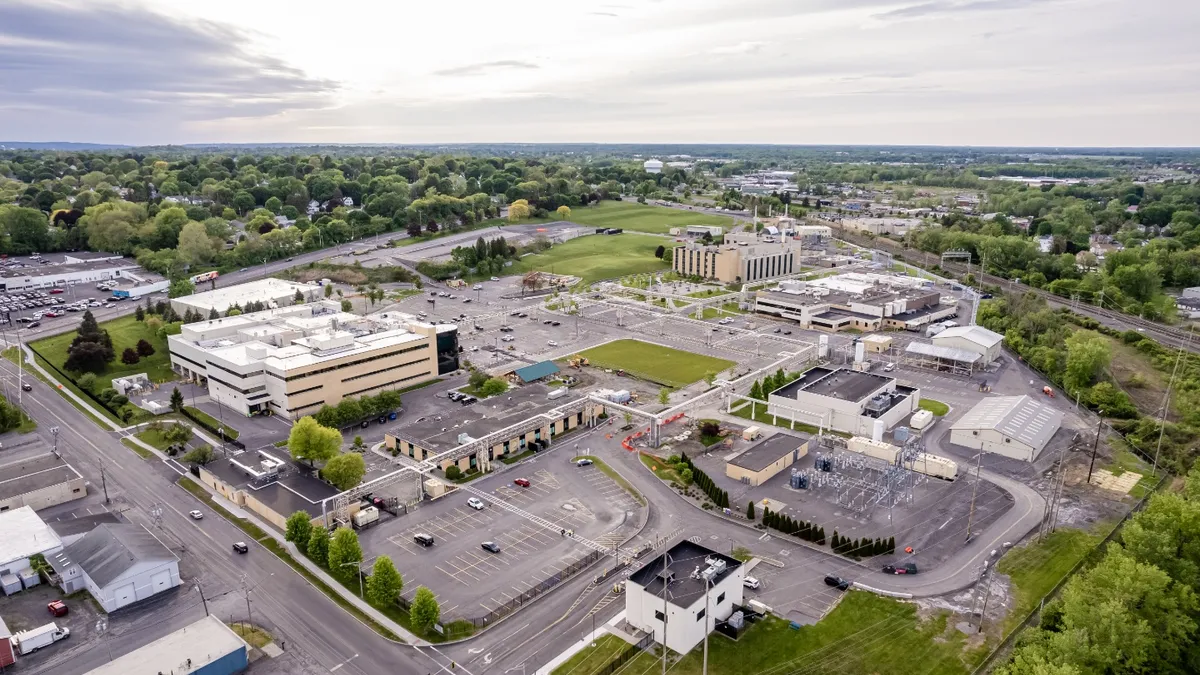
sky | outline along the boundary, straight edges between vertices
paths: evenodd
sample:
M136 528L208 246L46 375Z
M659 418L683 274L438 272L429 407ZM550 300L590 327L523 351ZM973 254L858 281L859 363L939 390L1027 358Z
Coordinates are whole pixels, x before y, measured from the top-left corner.
M224 142L371 143L563 142L844 144L1040 146L1200 146L1200 3L1193 0L495 0L410 1L344 0L334 3L303 0L0 0L0 140L151 144Z

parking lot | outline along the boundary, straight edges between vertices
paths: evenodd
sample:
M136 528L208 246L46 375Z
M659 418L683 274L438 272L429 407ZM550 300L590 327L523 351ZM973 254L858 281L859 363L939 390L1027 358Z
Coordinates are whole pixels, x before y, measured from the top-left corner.
M511 469L475 481L470 485L489 494L482 509L471 508L467 502L471 494L452 494L364 532L361 539L369 558L383 553L392 556L405 578L405 596L410 596L420 584L427 586L437 595L446 619L484 616L590 554L590 549L572 540L572 534L615 547L634 532L639 504L621 487L593 466L576 467L566 449L560 454L542 456ZM503 501L549 522L550 526L533 522L494 503ZM416 534L430 534L436 542L428 548L413 540ZM498 554L484 550L482 543L491 541L500 547ZM528 488L512 483L518 476L529 480Z

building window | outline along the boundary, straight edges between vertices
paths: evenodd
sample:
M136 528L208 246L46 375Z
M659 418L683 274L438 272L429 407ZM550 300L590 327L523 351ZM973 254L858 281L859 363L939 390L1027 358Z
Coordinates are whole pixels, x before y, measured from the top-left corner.
M722 592L717 598L716 600L716 604L718 604L718 605L723 602L726 596L726 592Z
M664 614L660 611L656 610L654 614L655 619L659 621L663 621L664 619Z
M696 620L698 621L702 620L705 616L706 615L706 611L705 609L701 609L698 613L697 611Z

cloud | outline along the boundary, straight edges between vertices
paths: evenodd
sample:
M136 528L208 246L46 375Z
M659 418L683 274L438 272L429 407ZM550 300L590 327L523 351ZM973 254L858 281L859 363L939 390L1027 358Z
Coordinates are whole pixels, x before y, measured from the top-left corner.
M716 55L734 55L749 54L758 52L766 43L759 41L744 41L737 44L719 47L710 50L709 53Z
M595 16L614 17L619 17L619 14L611 12L606 12L594 11L587 14Z
M515 60L500 60L495 61L472 64L435 71L434 75L445 76L466 76L481 75L497 69L539 69L538 65L533 63Z
M884 19L891 18L903 19L960 13L1013 10L1040 4L1044 5L1053 3L1059 0L970 0L964 1L934 0L936 1L912 5L876 14L875 17Z
M36 115L41 110L60 116L79 115L83 120L96 115L125 116L128 122L149 114L166 115L168 110L174 125L185 124L188 120L269 115L292 109L312 109L327 105L337 83L313 78L274 57L255 53L245 48L255 36L225 24L206 21L183 22L138 7L123 5L74 5L19 1L0 3L0 110Z

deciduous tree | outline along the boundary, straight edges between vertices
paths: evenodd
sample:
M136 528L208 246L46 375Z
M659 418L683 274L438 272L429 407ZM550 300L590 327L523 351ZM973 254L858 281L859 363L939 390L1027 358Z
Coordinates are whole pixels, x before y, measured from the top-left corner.
M440 619L440 608L434 595L427 587L421 585L416 592L410 610L410 618L414 626L423 633L428 633Z
M385 607L395 603L403 587L403 579L388 555L379 555L374 562L371 575L368 579L366 589L368 597L372 603Z
M320 425L311 417L307 416L302 418L294 424L289 435L288 446L292 458L298 461L307 461L311 464L330 461L336 454L341 445L342 438L340 433L335 429L331 429Z
M327 462L322 470L322 476L340 490L345 491L358 485L365 474L365 462L362 455L355 453L348 453L334 457Z
M329 569L334 575L347 581L354 580L358 573L363 557L357 534L354 530L346 527L339 527L334 532L330 541L327 560Z
M311 533L305 550L309 558L321 565L327 565L330 545L330 535L328 530L324 527L314 527Z
M312 518L307 512L301 510L293 513L286 519L285 539L298 545L302 545L308 542L313 531Z

